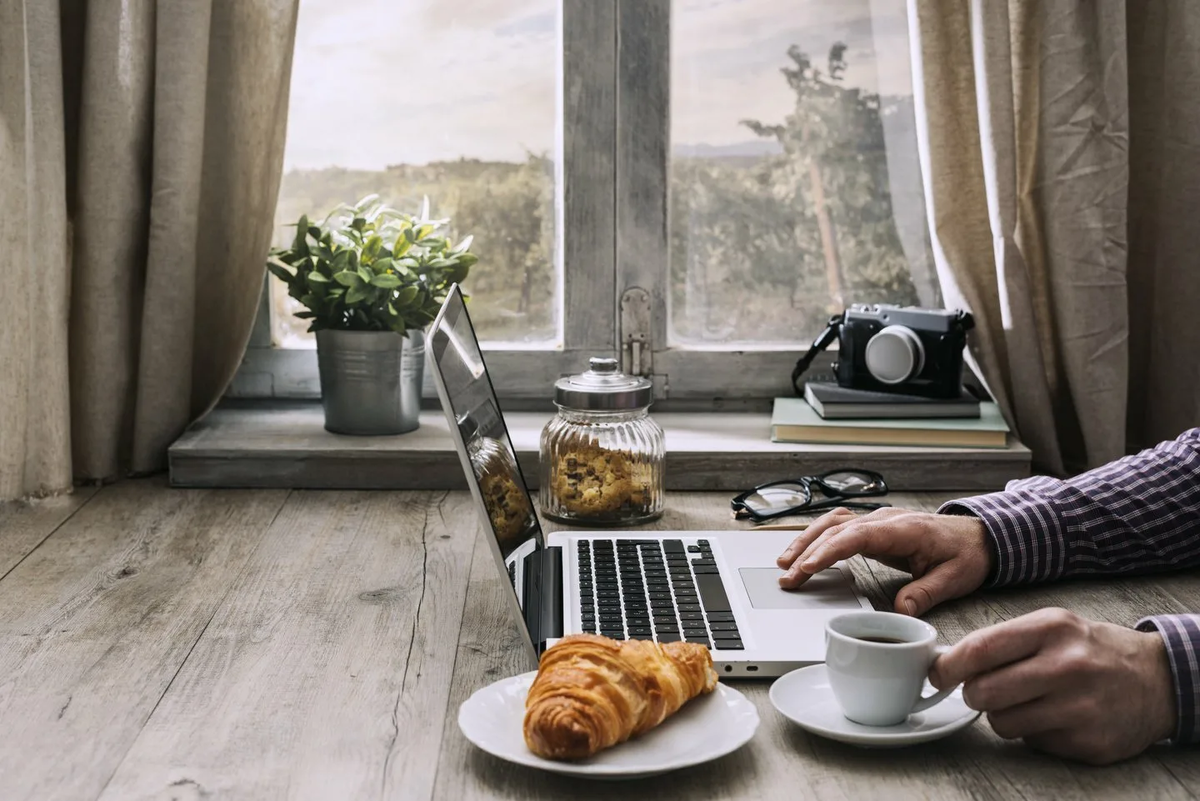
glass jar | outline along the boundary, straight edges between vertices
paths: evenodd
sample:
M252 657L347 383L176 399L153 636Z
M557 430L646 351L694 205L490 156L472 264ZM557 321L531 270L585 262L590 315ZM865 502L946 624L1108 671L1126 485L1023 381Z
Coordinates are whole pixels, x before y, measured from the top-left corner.
M558 380L555 385L555 403L559 410L541 433L540 506L545 517L559 522L603 526L631 525L652 521L663 515L665 446L663 429L647 414L654 397L650 380L621 373L614 358L591 358L590 371Z

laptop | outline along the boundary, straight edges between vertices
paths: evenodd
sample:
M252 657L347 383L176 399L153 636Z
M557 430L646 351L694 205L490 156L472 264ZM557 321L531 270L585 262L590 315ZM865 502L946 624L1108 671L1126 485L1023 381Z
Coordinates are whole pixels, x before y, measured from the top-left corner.
M453 286L429 332L429 353L438 393L500 576L512 591L507 594L533 667L543 651L568 634L587 632L622 639L698 642L709 647L719 674L731 677L775 677L802 666L824 661L824 625L830 617L847 611L873 608L855 587L850 570L842 563L813 577L798 591L781 590L775 560L794 537L794 531L732 531L568 530L546 534L538 521L534 499L527 489L461 290Z

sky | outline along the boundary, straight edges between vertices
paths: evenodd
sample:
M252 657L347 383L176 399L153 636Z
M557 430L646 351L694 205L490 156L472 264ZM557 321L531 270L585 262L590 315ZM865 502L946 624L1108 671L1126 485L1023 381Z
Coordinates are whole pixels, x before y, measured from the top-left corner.
M301 0L292 82L285 169L336 166L373 170L400 163L416 164L467 157L519 161L528 152L554 152L558 50L558 0ZM672 137L675 144L729 145L754 139L738 120L781 121L791 105L790 91L778 70L788 64L787 47L797 43L821 65L830 45L839 40L848 44L845 83L889 94L911 93L904 0L674 0L672 27Z

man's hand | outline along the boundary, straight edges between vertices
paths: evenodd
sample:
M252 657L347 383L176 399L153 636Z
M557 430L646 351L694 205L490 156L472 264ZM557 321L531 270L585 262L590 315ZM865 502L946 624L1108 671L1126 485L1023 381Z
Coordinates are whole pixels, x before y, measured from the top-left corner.
M963 697L969 707L986 712L994 732L1006 739L1022 738L1033 748L1095 764L1105 764L1136 755L1155 742L1171 737L1176 727L1175 693L1166 649L1159 634L1140 632L1110 624L1092 622L1061 609L1046 609L971 633L935 662L929 676L938 689L964 683Z
M821 517L793 542L777 560L778 566L786 571L779 584L786 589L797 588L812 575L856 554L867 556L913 575L914 580L899 591L895 604L896 611L912 615L921 615L937 604L972 592L983 584L991 569L992 556L983 522L973 517L914 512L895 508L883 508L861 517L845 509L837 509Z

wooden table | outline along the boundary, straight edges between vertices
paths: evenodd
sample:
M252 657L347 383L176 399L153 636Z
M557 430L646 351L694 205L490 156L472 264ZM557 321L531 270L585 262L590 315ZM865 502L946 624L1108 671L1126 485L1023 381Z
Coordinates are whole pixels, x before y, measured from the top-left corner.
M170 490L160 481L133 481L28 506L0 504L0 799L484 799L749 799L972 798L1005 799L1194 798L1200 790L1200 752L1161 748L1118 766L1096 769L1037 754L996 737L984 722L941 742L895 751L863 751L808 735L779 716L767 701L768 682L737 682L758 707L763 722L753 741L735 754L698 768L629 784L570 780L509 765L474 750L456 728L457 707L475 688L527 669L497 576L477 531L476 515L465 493ZM946 605L928 616L950 642L979 627L1046 606L1061 605L1093 618L1131 625L1142 614L1200 609L1200 575L1078 583L990 593ZM725 494L673 494L659 529L732 528ZM855 559L853 569L877 606L888 609L902 577L886 568ZM906 494L893 501L929 510L943 498Z

